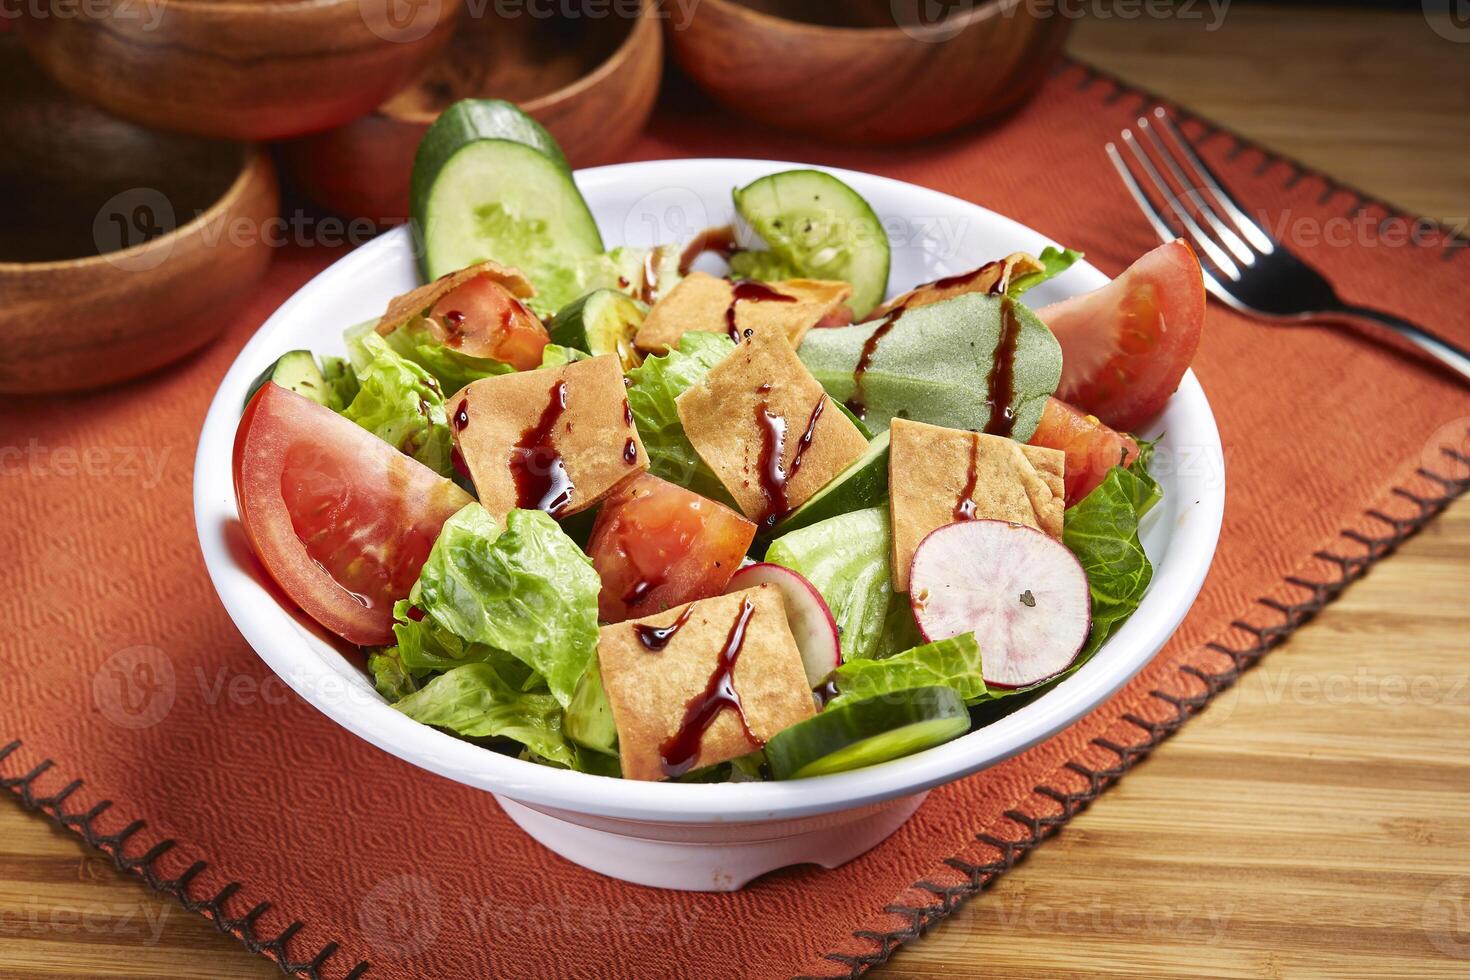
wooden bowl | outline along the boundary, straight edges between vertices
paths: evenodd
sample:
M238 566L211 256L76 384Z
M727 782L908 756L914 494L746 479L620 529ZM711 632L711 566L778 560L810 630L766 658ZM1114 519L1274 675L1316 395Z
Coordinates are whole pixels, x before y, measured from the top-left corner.
M121 116L154 128L236 140L270 140L324 130L363 114L409 82L449 38L461 0L421 0L398 22L388 18L402 6L399 0L93 0L35 0L18 26L20 34L40 67L74 93Z
M89 388L139 375L202 347L228 322L231 305L252 289L269 264L270 248L265 232L278 207L276 180L269 158L256 148L145 130L68 97L35 69L11 43L0 44L0 194L7 211L0 234L0 394L41 393Z
M732 110L767 124L824 139L854 143L882 143L916 139L946 131L1014 107L1038 87L1061 48L1072 22L1067 16L1037 14L1027 0L962 0L946 19L927 25L919 17L933 0L673 0L668 35L678 64L709 95Z
M289 178L311 198L341 214L392 224L407 218L409 182L416 148L429 126L446 106L462 98L502 98L516 103L550 130L574 168L615 161L644 128L657 96L661 79L662 39L657 13L663 0L642 0L637 18L618 15L627 5L614 2L605 17L492 16L493 6L482 18L465 13L442 57L431 63L414 83L369 114L332 131L283 145L281 158ZM554 5L543 4L535 9L550 11Z

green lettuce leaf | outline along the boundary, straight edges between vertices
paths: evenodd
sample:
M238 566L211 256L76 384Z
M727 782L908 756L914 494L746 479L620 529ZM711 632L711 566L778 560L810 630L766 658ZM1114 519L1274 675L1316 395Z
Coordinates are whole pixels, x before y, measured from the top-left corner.
M361 337L362 347L372 358L358 373L359 391L341 414L442 475L453 473L451 460L452 441L442 390L436 381L421 367L395 353L381 337L374 333Z
M880 506L831 518L779 537L769 546L765 560L791 569L803 575L823 597L836 620L844 661L867 659L906 648L918 634L906 598L893 593L891 585L891 541L888 507Z
M552 763L572 768L577 764L576 753L562 732L563 707L551 693L524 692L500 674L493 664L476 663L458 667L435 677L422 687L393 705L396 710L419 722L452 731L469 738L505 737L521 743L537 756Z
M543 350L542 361L540 367L560 367L570 363L590 359L592 355L575 348L556 344L548 344Z
M799 277L799 272L793 264L774 252L766 250L748 250L738 252L731 256L729 262L733 278L750 279L769 282L786 280Z
M1063 543L1076 555L1088 578L1092 601L1092 634L1069 674L1085 663L1138 606L1152 578L1153 568L1142 546L1138 532L1141 509L1153 505L1159 490L1147 472L1146 460L1139 459L1130 470L1115 466L1096 489L1064 513Z
M953 687L969 704L984 700L991 695L982 678L981 652L973 634L968 634L922 645L883 659L847 661L835 670L833 678L839 695L828 702L827 708L853 701L882 696L919 687L941 685Z
M969 294L907 311L878 344L862 382L867 425L876 432L885 430L894 416L952 428L984 431L992 412L985 395L1002 326L1002 298ZM1046 326L1027 308L1015 302L1014 315L1019 323L1013 359L1012 437L1023 442L1035 431L1047 398L1054 393L1061 376L1061 347ZM833 398L842 403L855 395L854 373L868 340L880 326L881 321L809 332L798 351L802 361Z
M367 663L369 672L373 675L375 688L388 702L395 702L419 689L419 677L403 665L396 647L375 652L369 655Z
M469 504L445 523L409 599L446 631L466 641L509 653L539 674L561 706L569 703L582 676L594 656L598 637L597 600L601 582L589 559L549 516L539 511L511 511L503 531L480 504Z
M730 498L720 481L698 455L685 434L675 406L675 399L706 376L709 371L734 349L733 343L721 333L690 332L683 335L676 349L661 357L650 357L629 373L628 401L653 474L721 502L729 502Z
M1043 271L1026 274L1013 279L1006 290L1007 294L1014 298L1069 269L1084 257L1083 253L1068 248L1061 250L1048 245L1037 258L1043 267Z

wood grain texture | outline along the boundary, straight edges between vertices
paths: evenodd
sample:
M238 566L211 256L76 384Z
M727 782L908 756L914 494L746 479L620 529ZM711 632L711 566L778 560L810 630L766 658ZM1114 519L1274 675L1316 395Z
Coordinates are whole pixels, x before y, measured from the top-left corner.
M281 159L293 182L317 202L342 214L390 224L407 218L409 179L417 146L433 120L452 102L464 98L502 98L515 102L549 129L574 168L615 162L645 127L657 97L662 74L663 42L654 0L643 0L640 17L630 19L616 14L601 18L543 19L524 12L497 17L492 6L481 17L465 12L444 55L430 63L415 82L370 113L330 131L284 144Z
M422 0L406 5L394 0L168 0L162 3L104 0L78 5L65 0L37 0L20 23L20 33L35 59L64 86L118 115L157 128L236 140L271 140L324 130L367 112L409 82L450 37L461 0Z
M1470 686L1466 682L1470 650L1470 501L1461 501L1371 573L998 885L875 974L893 978L952 977L1455 977L1470 974ZM1240 5L1220 31L1207 35L1199 23L1101 21L1080 25L1073 43L1079 53L1400 204L1457 220L1469 210L1466 52L1431 34L1418 15L1268 13ZM72 837L11 805L0 805L0 972L9 977L271 978L276 968L111 868ZM1413 77L1411 97L1384 82L1393 73ZM1281 73L1313 80L1311 85L1282 86ZM1198 57L1209 77L1179 69ZM1408 137L1403 116L1417 119Z
M880 143L910 140L946 131L1015 106L1040 82L1073 23L1068 17L1034 17L1026 0L995 0L957 7L961 12L929 29L894 27L894 12L926 5L884 0L819 5L807 0L673 0L667 34L678 64L700 87L728 108L765 123L818 138L857 143ZM792 18L771 16L778 11Z

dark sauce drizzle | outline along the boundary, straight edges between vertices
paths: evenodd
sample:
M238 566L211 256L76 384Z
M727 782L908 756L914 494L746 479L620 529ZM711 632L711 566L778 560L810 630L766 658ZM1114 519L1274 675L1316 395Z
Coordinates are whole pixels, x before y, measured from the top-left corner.
M731 627L716 666L703 691L689 702L678 730L660 745L660 754L663 772L672 778L683 775L693 768L698 757L703 735L726 707L735 709L747 738L756 746L762 744L750 731L739 695L734 686L733 675L755 607L748 598L742 601L741 608Z
M972 437L968 472L966 485L953 510L953 517L956 522L975 520L976 515L976 505L973 498L977 488L978 472L978 455L980 443L979 435L975 433Z
M1001 305L1001 328L987 380L987 397L991 410L984 430L987 434L1010 437L1013 431L1015 419L1012 404L1015 395L1014 386L1015 357L1021 325L1015 314L1013 301L1008 297L1003 297Z
M865 341L861 349L860 356L854 370L853 379L854 386L852 395L845 403L845 407L860 419L865 417L866 408L863 399L863 380L870 366L879 344L903 315L906 310L906 306L898 306L888 313Z
M834 679L828 680L813 691L819 710L823 708L841 694Z
M453 417L453 422L455 431L463 431L469 425L469 415L467 407L467 402L462 400Z
M687 244L680 257L679 268L680 275L688 275L698 258L706 252L713 252L727 260L739 250L736 241L736 232L733 224L724 226L708 228L700 232Z
M644 624L634 625L634 632L641 645L647 650L654 652L661 652L687 622L693 611L692 603L681 613L673 623L663 627L656 627Z
M638 450L636 440L630 437L626 440L622 455L624 462L630 465L636 464L638 457Z
M442 318L446 332L446 345L455 348L462 346L464 342L465 336L463 325L465 318L465 314L458 310L450 310L445 313Z
M812 443L817 425L826 403L826 396L822 394L813 408L806 427L799 440L789 468L783 461L787 428L786 419L770 411L768 399L763 398L756 408L756 419L762 430L762 445L758 466L760 485L766 500L765 510L758 523L766 527L773 527L791 511L788 499L788 482L798 474L805 453ZM769 394L770 385L766 384L757 389L763 396Z
M536 424L523 432L516 446L512 448L509 463L517 492L518 506L522 509L539 509L556 517L570 502L574 486L566 471L564 460L555 448L551 434L567 407L567 383L560 379L550 389L548 403Z
M752 280L743 280L733 284L731 301L726 311L725 317L728 335L732 341L738 344L741 340L741 334L737 324L737 308L741 301L797 302L797 297L782 293L763 283Z
M917 288L950 289L969 285L1002 263L998 260L986 263L978 268L968 272L938 279ZM1004 292L1005 284L1005 277L1001 276L988 292L992 295L998 295Z

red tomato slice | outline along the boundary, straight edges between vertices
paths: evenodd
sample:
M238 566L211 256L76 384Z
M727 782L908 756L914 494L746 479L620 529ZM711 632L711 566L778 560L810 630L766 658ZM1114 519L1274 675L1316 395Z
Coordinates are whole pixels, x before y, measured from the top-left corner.
M844 303L824 316L815 324L813 328L826 328L852 325L854 317L852 309Z
M333 411L270 382L250 400L237 431L233 457L235 490L246 537L271 578L313 619L350 642L365 646L392 643L392 604L407 596L445 520L472 500L462 489Z
M428 319L431 331L439 342L470 356L495 359L510 364L518 370L533 370L541 365L543 350L549 343L549 336L540 319L502 285L487 276L479 276L465 282L441 298L430 311Z
M1180 239L1145 254L1113 282L1099 290L1054 304L1036 312L1058 338L1064 357L1062 378L1056 397L1095 415L1114 429L1133 431L1162 411L1196 353L1203 328L1205 299L1202 271L1193 250Z
M729 508L655 476L643 474L626 483L604 502L595 523L587 550L603 582L598 613L604 621L615 622L656 613L684 603L721 594L748 551L757 526Z
M1029 441L1030 445L1062 450L1065 454L1065 503L1068 508L1085 497L1102 482L1109 470L1118 465L1129 466L1138 455L1140 447L1132 437L1115 431L1098 420L1055 398L1050 398L1046 404L1039 425Z

